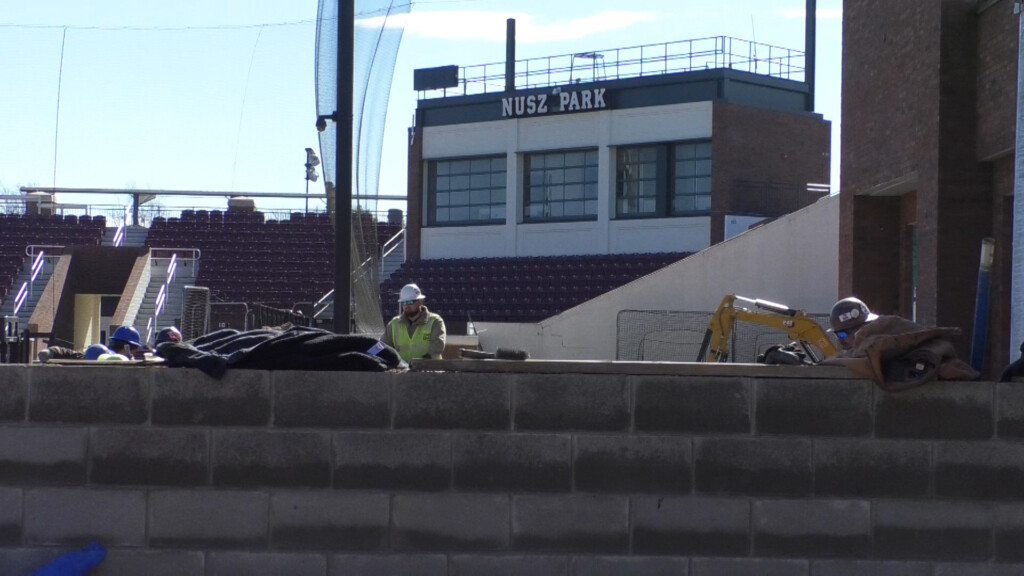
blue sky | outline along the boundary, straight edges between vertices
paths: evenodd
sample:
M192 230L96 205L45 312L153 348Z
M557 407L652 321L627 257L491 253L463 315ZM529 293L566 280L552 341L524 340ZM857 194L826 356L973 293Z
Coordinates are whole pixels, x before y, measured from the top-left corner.
M37 2L6 2L0 19L0 187L36 186L216 190L240 192L304 192L305 147L319 148L315 126L315 35L316 1L240 0L181 0L172 4L123 0L87 3L64 0L41 0ZM405 194L407 133L416 103L411 76L414 68L499 62L504 58L505 19L517 19L517 59L521 59L722 35L803 50L803 0L721 0L714 2L667 0L560 2L525 0L424 0L413 3L397 59L383 147L380 194ZM841 34L841 0L818 0L818 78L816 110L833 123L832 184L838 186ZM59 201L77 203L84 199L63 196ZM91 197L88 202L116 203ZM184 206L184 199L165 202ZM322 180L312 188L322 193Z

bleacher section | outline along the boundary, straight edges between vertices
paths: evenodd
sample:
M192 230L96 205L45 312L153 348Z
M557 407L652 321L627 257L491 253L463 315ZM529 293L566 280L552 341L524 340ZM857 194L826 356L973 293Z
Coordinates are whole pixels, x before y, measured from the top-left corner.
M197 284L210 288L213 300L223 302L259 302L276 307L290 309L296 304L314 302L333 288L333 227L326 213L292 213L288 220L265 219L262 212L243 212L211 210L183 210L180 218L154 217L146 242L148 248L200 248L201 254Z
M381 285L382 312L389 318L397 312L396 297L402 285L412 282L417 283L428 297L428 308L441 314L452 327L463 326L469 317L476 321L515 322L535 322L554 315L686 257L689 253L645 253L620 255L584 255L549 257L458 259L441 259L407 262Z
M14 287L12 283L25 264L27 246L32 245L63 246L75 246L80 245L95 246L100 244L107 223L104 216L97 217L68 215L29 216L18 214L0 214L0 300L5 302ZM62 252L55 249L48 249L47 254L57 254Z

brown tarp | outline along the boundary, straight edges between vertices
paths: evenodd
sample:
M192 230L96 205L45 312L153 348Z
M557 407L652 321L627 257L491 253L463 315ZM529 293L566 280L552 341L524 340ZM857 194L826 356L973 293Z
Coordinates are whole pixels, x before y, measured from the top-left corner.
M824 360L822 364L843 365L859 376L869 378L886 391L898 391L918 386L937 379L948 380L975 380L980 374L958 358L950 338L961 336L961 329L945 327L927 328L899 316L882 316L860 328L854 336L854 346L852 350L842 352L836 357Z

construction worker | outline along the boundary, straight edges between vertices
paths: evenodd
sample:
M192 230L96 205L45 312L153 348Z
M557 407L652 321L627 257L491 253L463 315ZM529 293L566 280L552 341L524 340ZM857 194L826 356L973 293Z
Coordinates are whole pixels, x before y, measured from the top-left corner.
M117 328L108 340L108 346L114 353L122 355L130 359L143 357L143 349L139 332L134 327L125 325Z
M381 342L395 348L403 360L407 362L415 358L424 358L441 359L445 345L446 335L445 323L439 314L430 312L423 303L426 297L416 284L407 284L401 288L398 301L402 313L393 318L386 327Z
M157 346L162 343L169 342L180 343L182 340L181 332L175 327L171 326L172 327L167 327L160 330L155 337L154 346Z
M836 302L833 306L829 317L830 327L829 331L835 335L842 351L848 351L854 349L854 337L857 331L869 322L876 320L878 316L870 311L866 304L854 297L847 297Z

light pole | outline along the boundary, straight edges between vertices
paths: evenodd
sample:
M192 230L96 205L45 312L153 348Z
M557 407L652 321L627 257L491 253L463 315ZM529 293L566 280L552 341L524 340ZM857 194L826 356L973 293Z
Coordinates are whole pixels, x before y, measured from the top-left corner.
M305 211L308 215L308 197L309 181L317 182L318 174L314 168L320 164L320 160L312 148L306 148L306 164L305 162L306 173L305 177L306 183L305 196L306 194L305 205Z

